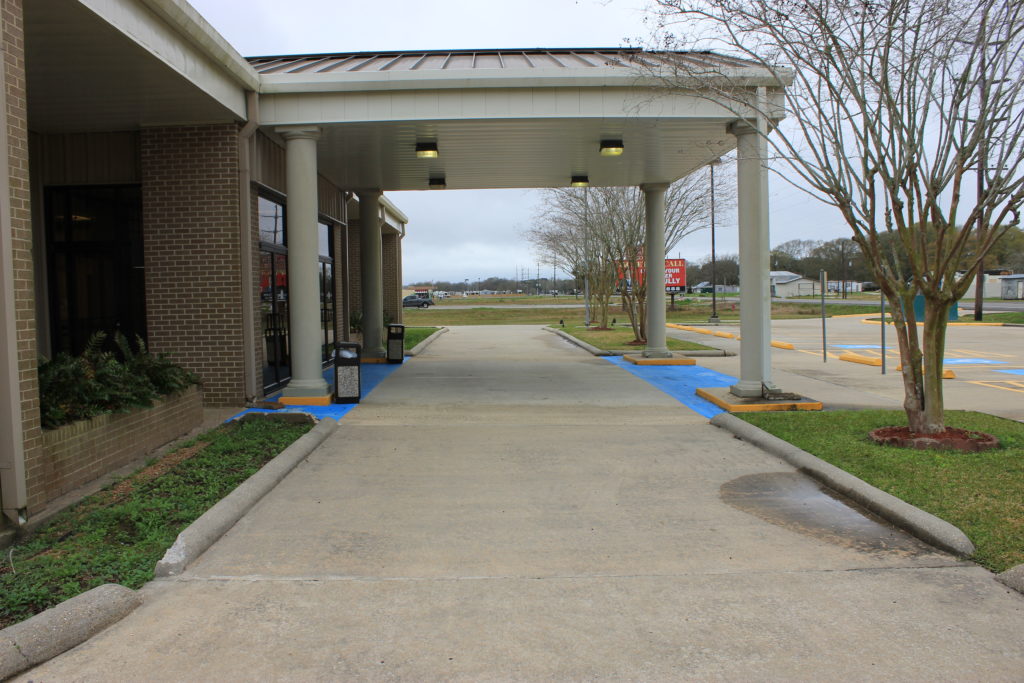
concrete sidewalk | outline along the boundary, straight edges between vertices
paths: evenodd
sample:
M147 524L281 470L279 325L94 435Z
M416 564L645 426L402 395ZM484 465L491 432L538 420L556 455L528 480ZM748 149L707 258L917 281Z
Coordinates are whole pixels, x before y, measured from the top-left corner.
M995 582L987 571L935 550L855 512L776 459L726 433L638 378L535 327L456 328L381 384L369 399L344 418L336 432L183 575L147 585L144 606L99 636L24 676L22 680L699 680L942 679L1021 680L1024 669L1024 597Z

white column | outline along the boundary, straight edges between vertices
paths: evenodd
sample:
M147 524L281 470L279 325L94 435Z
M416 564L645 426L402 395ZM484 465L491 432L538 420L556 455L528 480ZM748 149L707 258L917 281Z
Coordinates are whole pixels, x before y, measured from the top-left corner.
M739 235L741 328L740 381L729 389L733 395L744 397L754 397L763 395L763 387L774 388L771 382L770 343L770 321L771 311L769 277L769 263L770 255L768 209L768 179L764 161L767 156L767 142L750 124L739 122L730 125L730 132L737 137L738 146L737 177Z
M667 183L642 185L645 198L646 218L646 245L645 258L646 280L646 328L647 345L642 355L649 358L664 358L672 356L667 348L665 318L665 274L664 270L665 252L665 193L668 187Z
M316 153L320 130L317 126L296 126L276 129L286 141L286 163L288 274L288 295L290 334L290 357L292 378L283 391L283 402L295 398L326 397L331 393L322 375L321 347L322 339L319 289L317 165Z
M381 358L385 357L383 310L382 251L380 209L381 190L357 192L359 203L360 231L360 251L362 303L363 356L370 358Z

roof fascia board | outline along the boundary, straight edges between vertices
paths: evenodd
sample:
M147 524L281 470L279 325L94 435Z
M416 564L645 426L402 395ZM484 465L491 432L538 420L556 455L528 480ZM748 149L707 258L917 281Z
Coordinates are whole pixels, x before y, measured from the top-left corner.
M147 6L169 23L174 26L196 47L202 50L215 62L235 78L240 85L249 90L258 90L260 82L259 76L244 57L239 54L194 8L183 0L140 0Z
M583 87L664 87L665 80L620 68L552 69L518 69L471 69L412 71L335 72L290 74L286 73L261 75L262 93L327 92L472 88L528 88L578 86ZM774 74L766 69L749 67L745 68L725 68L712 76L716 79L728 80L729 84L738 87L784 87L792 82L792 74L787 70L779 70ZM673 79L672 84L679 87L698 87L707 83L708 78L694 77Z
M260 80L254 70L234 51L190 6L186 9L182 0L77 0L84 6L181 76L225 106L241 119L246 119L245 89L258 90ZM231 66L236 59L240 62Z
M381 205L385 208L387 212L396 218L399 223L406 224L409 222L408 216L403 212L391 201L385 196L381 194L380 201Z

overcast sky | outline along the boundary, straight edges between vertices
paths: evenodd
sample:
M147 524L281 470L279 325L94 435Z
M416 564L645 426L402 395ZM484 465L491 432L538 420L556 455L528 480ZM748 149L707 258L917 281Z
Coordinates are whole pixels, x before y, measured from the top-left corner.
M491 0L389 0L373 3L351 0L188 0L243 56L388 50L565 47L618 47L630 40L642 43L651 33L644 10L648 0L516 0L508 3ZM540 193L531 190L495 190L487 191L399 192L387 194L411 219L403 248L404 281L480 279L491 275L510 277L525 266L536 274L537 258L521 235L532 223ZM831 239L849 234L837 210L819 204L785 182L772 177L770 199L771 241L773 245L792 239ZM705 229L685 238L670 256L700 261L710 253L710 232ZM727 215L718 217L716 236L718 254L738 251L735 217Z

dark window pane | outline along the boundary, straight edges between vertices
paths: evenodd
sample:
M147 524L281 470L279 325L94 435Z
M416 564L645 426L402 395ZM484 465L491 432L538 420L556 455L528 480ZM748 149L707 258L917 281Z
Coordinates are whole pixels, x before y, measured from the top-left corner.
M260 240L270 244L285 245L285 207L280 203L261 196L258 200L258 205Z

